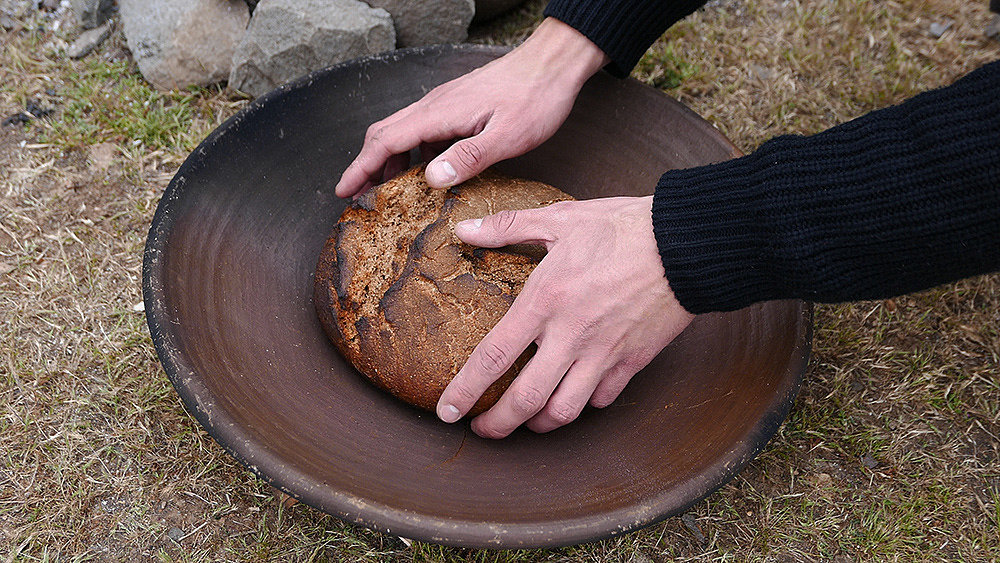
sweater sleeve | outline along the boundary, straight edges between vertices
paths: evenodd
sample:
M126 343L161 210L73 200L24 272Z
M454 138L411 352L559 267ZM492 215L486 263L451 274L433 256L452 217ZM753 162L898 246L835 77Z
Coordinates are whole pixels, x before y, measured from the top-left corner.
M615 76L624 77L628 75L644 53L661 34L674 23L693 12L708 0L589 0L585 1L563 0L550 0L543 14L557 19L573 27L594 42L612 60L606 69Z
M926 92L899 105L874 112L813 136L780 136L765 143L752 155L713 165L665 173L657 185L653 207L654 231L668 279L680 303L692 313L734 310L758 301L791 298L828 302L881 298L926 288L957 279L1000 269L1000 60L976 70L947 88Z

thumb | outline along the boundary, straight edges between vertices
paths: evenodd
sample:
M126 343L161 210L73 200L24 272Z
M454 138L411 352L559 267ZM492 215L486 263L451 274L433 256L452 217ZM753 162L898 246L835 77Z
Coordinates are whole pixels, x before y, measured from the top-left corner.
M447 188L465 181L475 176L493 164L508 157L507 151L501 134L488 129L475 136L458 141L429 163L425 173L428 184L436 188Z
M527 243L548 244L554 241L552 222L548 220L545 207L540 209L506 210L478 219L465 220L456 225L455 233L462 241L475 246L494 248L515 244Z

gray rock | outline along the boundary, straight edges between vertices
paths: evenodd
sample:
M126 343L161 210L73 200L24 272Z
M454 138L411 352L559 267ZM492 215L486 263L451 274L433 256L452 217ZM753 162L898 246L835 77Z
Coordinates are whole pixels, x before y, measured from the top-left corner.
M184 536L183 530L177 527L173 527L168 530L167 535L170 539L178 543Z
M698 525L695 515L689 512L682 515L682 521L686 528L692 533L699 544L704 544L707 538L706 538Z
M293 78L349 59L394 49L395 39L392 20L384 10L372 8L356 0L260 0L248 29L234 56L229 82L230 87L258 97Z
M80 25L86 29L90 29L95 28L102 24L110 18L115 9L115 0L72 0L72 8L75 16Z
M475 13L475 0L365 0L373 7L385 9L392 17L395 27L398 46L403 47L419 46L443 43L456 43L464 41L467 37L469 25Z
M523 3L525 0L475 0L475 14L473 22L478 23L490 20L503 13Z
M77 59L85 57L107 39L111 35L112 27L110 22L106 22L99 27L85 31L68 47L66 53L70 58Z
M228 78L236 47L245 32L249 18L249 10L244 0L120 0L121 19L128 44L143 76L154 86L160 89L173 89L196 85L206 85L221 82Z
M748 64L752 75L762 82L771 82L775 74L770 68L752 63Z
M929 31L932 36L936 38L943 37L944 33L948 31L954 23L954 20L947 19L943 22L935 22L931 23L929 27Z
M990 24L986 27L985 32L986 37L990 39L1000 40L1000 15L995 15Z

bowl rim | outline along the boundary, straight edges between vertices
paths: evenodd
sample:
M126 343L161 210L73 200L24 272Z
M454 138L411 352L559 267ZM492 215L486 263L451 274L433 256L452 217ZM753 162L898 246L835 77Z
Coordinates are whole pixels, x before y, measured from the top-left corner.
M328 487L316 487L308 476L289 466L241 428L223 408L217 408L212 394L179 348L166 305L163 256L174 220L169 208L186 191L188 175L205 165L204 158L218 141L265 105L276 103L291 92L310 86L317 78L374 63L390 63L406 58L465 53L473 53L499 56L509 51L509 47L463 44L408 48L358 58L304 75L254 100L211 132L184 161L160 198L148 233L143 260L143 297L147 323L159 360L186 409L225 451L265 482L304 503L338 518L388 534L455 547L476 548L552 548L606 539L642 528L686 510L731 480L764 448L789 413L801 384L810 353L812 338L812 304L798 300L799 338L776 392L771 409L751 429L743 448L735 448L704 471L681 484L686 493L679 504L672 493L669 504L656 496L639 505L580 518L516 524L452 519L407 511ZM739 150L713 126L710 131L739 155ZM674 101L685 113L705 121L688 107ZM643 84L671 101L670 96Z

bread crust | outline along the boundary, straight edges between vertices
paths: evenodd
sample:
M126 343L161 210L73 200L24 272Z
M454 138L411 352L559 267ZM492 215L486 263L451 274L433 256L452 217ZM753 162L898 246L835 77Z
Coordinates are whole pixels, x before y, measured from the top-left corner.
M321 252L315 274L314 301L322 326L339 351L372 382L409 404L433 411L442 392L482 339L504 315L531 272L544 255L542 247L519 245L496 249L477 248L463 243L454 234L454 226L462 220L486 216L504 210L535 208L574 198L546 184L507 177L491 170L448 190L432 189L425 183L423 167L416 167L394 179L372 189L345 209ZM533 344L498 381L492 385L469 413L478 414L493 406L534 352Z

